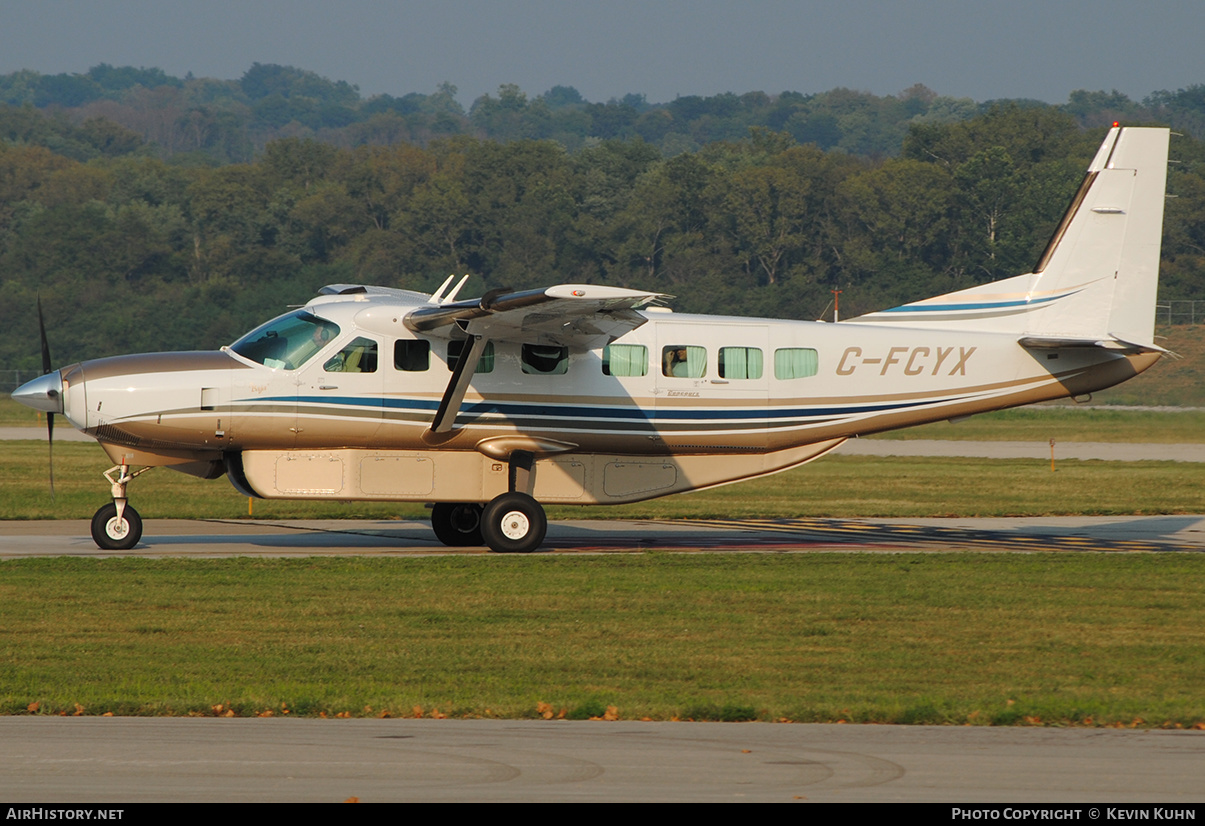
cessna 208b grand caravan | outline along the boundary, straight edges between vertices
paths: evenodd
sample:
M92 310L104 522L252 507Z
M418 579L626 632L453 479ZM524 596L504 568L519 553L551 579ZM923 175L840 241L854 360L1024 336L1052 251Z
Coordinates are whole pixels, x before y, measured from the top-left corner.
M573 283L532 291L493 291L476 300L458 300L450 279L433 295L374 286L331 285L302 308L280 316L216 352L163 353L96 359L49 372L12 394L25 405L61 415L98 441L116 465L106 472L114 499L92 519L93 538L102 549L130 549L141 537L141 520L127 501L127 483L147 468L164 466L208 479L226 475L241 494L265 498L431 502L434 534L447 545L486 545L498 552L529 552L541 545L547 524L542 505L625 503L767 475L801 465L831 451L849 437L1100 390L1139 374L1166 352L1154 343L1153 329L1169 136L1167 129L1113 127L1033 272L837 323L678 315L655 306L662 294Z

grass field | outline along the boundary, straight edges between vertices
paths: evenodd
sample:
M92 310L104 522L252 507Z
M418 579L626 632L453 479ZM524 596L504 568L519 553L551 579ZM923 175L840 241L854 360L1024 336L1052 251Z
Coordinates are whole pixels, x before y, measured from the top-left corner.
M834 456L782 474L733 485L624 506L548 508L550 518L710 518L829 516L845 517L996 516L1024 515L1205 513L1205 469L1200 464L1169 462L1060 461L1053 474L1046 460L988 460L972 458L923 458ZM109 487L100 474L109 465L106 455L94 445L67 442L56 446L56 499L49 499L45 444L9 441L0 455L0 519L88 518L109 499ZM236 493L226 480L205 481L166 469L156 469L130 483L131 501L144 518L247 517L248 500ZM252 505L255 518L425 518L428 513L422 504L258 500Z
M43 559L0 563L0 713L168 715L535 716L601 717L609 707L620 719L737 719L952 724L1204 726L1205 600L1201 600L1205 558L1193 555L653 555L613 557L254 560L117 560Z
M1156 365L1136 378L1094 395L1096 402L1117 405L1169 405L1205 407L1205 326L1198 325L1157 326L1155 339L1157 344L1173 352L1175 356L1162 358Z
M45 424L44 414L22 405L12 400L8 393L2 393L0 397L0 426L38 426L44 429Z
M1042 405L982 414L954 422L940 422L869 436L875 439L918 439L995 441L1074 442L1197 444L1205 442L1205 410L1190 409L1177 412L1111 409L1106 406Z

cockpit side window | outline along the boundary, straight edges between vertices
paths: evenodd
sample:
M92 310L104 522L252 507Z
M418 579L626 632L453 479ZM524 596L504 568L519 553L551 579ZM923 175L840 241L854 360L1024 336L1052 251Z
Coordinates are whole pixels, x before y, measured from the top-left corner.
M376 341L363 337L357 337L324 363L323 368L326 372L361 373L376 373L378 357L378 347Z
M304 310L299 310L262 325L236 341L231 347L234 352L248 359L272 368L295 369L306 363L341 332L337 324L318 317Z

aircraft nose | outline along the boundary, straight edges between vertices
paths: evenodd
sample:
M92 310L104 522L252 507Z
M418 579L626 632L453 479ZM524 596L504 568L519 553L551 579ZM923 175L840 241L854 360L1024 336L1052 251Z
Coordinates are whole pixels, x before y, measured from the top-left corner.
M46 374L24 384L11 394L12 398L22 404L41 411L60 414L64 412L62 377L58 370Z

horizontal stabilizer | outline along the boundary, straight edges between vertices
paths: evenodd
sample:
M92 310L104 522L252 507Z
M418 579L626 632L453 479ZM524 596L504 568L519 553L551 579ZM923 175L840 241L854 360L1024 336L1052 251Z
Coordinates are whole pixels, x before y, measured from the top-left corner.
M1017 343L1028 349L1039 349L1094 348L1122 351L1133 353L1158 352L1165 354L1171 352L1154 344L1141 344L1125 341L1116 337L1111 337L1104 339L1026 336L1019 339Z

